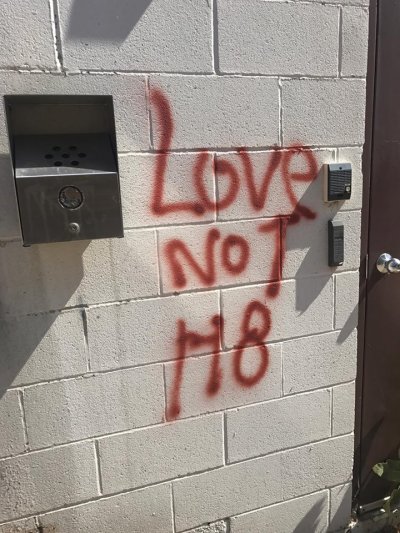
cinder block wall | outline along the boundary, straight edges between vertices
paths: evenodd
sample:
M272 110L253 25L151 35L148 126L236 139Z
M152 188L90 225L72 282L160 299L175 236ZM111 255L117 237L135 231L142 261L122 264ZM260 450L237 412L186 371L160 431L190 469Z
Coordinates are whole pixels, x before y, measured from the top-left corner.
M246 533L322 532L340 530L349 518L353 456L354 396L362 176L360 161L363 146L368 0L293 1L241 0L150 0L110 2L103 0L6 0L0 5L0 94L113 94L115 108L126 238L22 247L2 108L0 122L0 533L15 531L176 533L186 531ZM323 203L321 166L331 161L351 161L355 173L352 200L328 205ZM334 218L345 223L345 264L335 270L327 265L327 220Z

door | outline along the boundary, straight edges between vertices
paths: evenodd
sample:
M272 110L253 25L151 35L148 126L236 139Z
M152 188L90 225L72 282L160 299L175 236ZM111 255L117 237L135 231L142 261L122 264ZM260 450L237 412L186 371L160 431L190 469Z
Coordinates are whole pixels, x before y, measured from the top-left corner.
M359 434L359 450L358 489L357 502L362 505L377 501L385 496L390 487L370 471L373 465L390 457L395 458L399 457L400 437L400 274L379 272L376 266L377 258L385 252L400 260L400 0L378 0L374 6L374 13L376 32L374 38L375 76L369 70L369 77L374 79L374 88L370 92L373 96L370 121L372 134L369 153L370 173L369 209L367 252L367 275L361 299L364 314L361 318L361 331L364 327L363 368L358 383L361 406ZM392 262L390 269L396 270L396 262Z

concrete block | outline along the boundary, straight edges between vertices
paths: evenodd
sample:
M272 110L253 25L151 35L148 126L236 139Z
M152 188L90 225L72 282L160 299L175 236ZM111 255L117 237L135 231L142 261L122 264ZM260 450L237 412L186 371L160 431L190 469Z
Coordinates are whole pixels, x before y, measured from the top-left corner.
M350 273L342 273L335 276L336 287L335 288L336 295L335 318L335 328L342 328L343 335L347 335L352 331L356 329L358 321L359 282L359 272L352 272Z
M260 232L260 226L267 221L263 220L210 225L192 226L159 230L159 242L162 290L165 294L176 291L254 282L261 282L271 280L271 271L276 243L276 232ZM193 259L200 270L193 268Z
M108 498L63 510L50 513L40 517L40 522L43 527L50 532L76 533L78 531L82 533L93 533L94 531L104 533L111 533L129 531L129 533L143 533L147 531L153 533L164 533L172 531L172 524L170 487L166 485L160 485Z
M36 523L35 525L34 519L25 519L20 521L9 523L0 526L0 533L37 533Z
M206 522L240 514L288 499L315 491L315 487L322 489L342 483L351 476L353 456L353 437L340 437L314 444L268 456L243 462L210 472L175 481L173 487L177 532Z
M221 72L240 73L329 76L337 73L338 26L339 10L333 6L278 3L270 3L259 0L251 3L241 0L218 0L218 26L219 60Z
M14 455L21 453L25 450L25 440L23 428L22 415L19 403L18 392L16 391L9 391L4 394L0 394L0 427L2 428L0 436L0 457L4 457Z
M181 319L185 320L187 328L192 331L208 331L211 327L211 318L219 313L218 294L216 291L203 294L191 294L132 302L122 305L93 308L88 310L88 333L91 364L93 370L100 370L130 366L153 362L174 360L177 356L177 321ZM212 352L212 347L206 346L190 347L190 354Z
M158 270L155 232L150 230L126 232L123 239L104 240L92 241L88 249L88 253L83 255L84 276L80 288L80 302L93 303L108 301L121 300L146 296L154 296L158 294Z
M184 533L228 533L228 527L227 522L223 521L220 521L204 525L186 532Z
M351 520L352 492L352 487L350 482L330 489L331 496L330 501L330 524L329 531L340 531L350 524Z
M145 150L149 148L149 133L146 98L145 76L134 76L95 74L78 74L69 76L8 72L1 72L0 77L0 93L5 95L16 94L76 94L109 95L113 96L117 135L117 142L119 151ZM5 122L3 106L0 107L0 153L8 153L9 149L5 126ZM24 0L25 4L30 0Z
M343 8L342 47L342 63L341 74L344 76L366 76L367 70L368 36L368 25L369 13L367 8L352 7L348 6Z
M333 402L332 406L333 410L332 416L333 428L333 435L339 435L354 432L355 393L355 382L338 386L332 388L333 398Z
M274 533L286 533L290 532L303 533L326 533L328 526L328 491L322 491L317 493L292 500L231 518L231 533Z
M0 297L2 304L2 317L17 316L63 308L71 302L76 303L74 297L83 277L82 256L88 244L85 240L80 242L52 244L23 248L21 242L12 242L5 245L0 256L0 271L3 282L0 288Z
M226 517L252 510L279 501L283 498L284 487L281 480L282 468L280 455L272 455L264 458L248 461L209 472L204 473L173 482L173 488L176 528L178 532Z
M61 378L85 373L87 369L87 358L82 317L80 311L53 313L16 318L5 318L0 321L0 337L2 341L2 349L0 353L0 390L12 385L20 385Z
M209 148L228 148L245 146L256 147L272 146L278 142L279 111L278 106L278 83L276 79L245 77L201 77L197 76L173 77L168 76L160 77L152 76L150 80L150 88L161 90L169 102L175 127L171 141L171 147L176 149ZM161 134L165 129L165 123L160 121L152 105L152 127L154 134L156 148L160 147Z
M323 196L322 165L334 161L334 150L318 150L304 151L299 148L288 151L270 151L239 153L223 153L217 154L217 161L227 161L235 167L240 177L239 188L233 202L228 207L219 209L218 220L227 220L247 218L272 217L282 215L289 215L293 212L294 207L287 192L287 178L293 177L288 180L294 195L300 202L318 213L326 210L322 200ZM217 183L218 201L225 199L232 181L225 175L216 173ZM300 181L296 179L296 174L303 174L308 181ZM313 175L310 168L310 161L317 169L317 173ZM277 168L273 171L274 160L279 156ZM249 182L254 184L255 194L249 186ZM289 173L284 169L288 163Z
M28 0L9 0L2 2L0 25L0 33L2 37L2 52L0 62L0 68L26 67L52 69L56 69L55 56L55 49L53 40L49 6L47 2L32 2Z
M192 206L200 201L197 192L195 168L200 154L184 153L169 153L167 160L167 165L163 183L163 193L161 193L157 166L160 155L148 155L138 154L119 157L119 164L124 223L125 227L154 226L171 224L211 221L215 220L215 208L200 214L190 208L184 211L180 209L182 202L188 203ZM202 176L201 182L211 203L215 203L213 165L213 159L210 154ZM155 196L160 198L163 207L167 208L168 213L162 214L155 213L152 204Z
M94 450L93 443L83 443L32 453L14 458L0 460L0 476L2 480L0 487L0 520L9 521L24 516L31 515L60 507L69 505L98 496Z
M357 336L355 332L344 339L336 332L283 342L284 394L288 394L349 381L355 378L356 370L357 344Z
M104 493L111 493L179 477L214 468L223 465L223 422L221 414L197 419L175 422L167 425L149 428L99 440L99 451Z
M281 365L281 345L271 345L268 347L269 353L269 366L264 378L250 388L245 387L234 377L234 352L220 353L219 358L219 367L222 375L218 381L219 389L215 394L210 394L207 389L208 382L212 373L212 366L215 361L215 355L188 358L184 364L183 377L179 393L181 411L179 417L184 417L223 410L229 408L258 402L263 400L280 397L282 380ZM260 366L260 356L259 349L254 347L244 350L242 360L242 373L251 376L256 374ZM177 369L176 363L172 362L165 365L165 369L167 396L167 410L173 401L174 381Z
M124 239L112 239L40 245L25 248L18 242L8 243L3 249L0 258L0 272L3 283L0 288L3 315L22 315L61 309L67 306L113 301L154 295L158 295L158 271L156 251L156 240L154 230L126 232Z
M330 393L328 389L271 401L252 406L242 407L227 413L227 445L229 462L234 462L284 449L291 448L314 441L321 440L330 436Z
M175 0L172 5L168 0L147 0L111 5L107 2L98 3L95 10L91 10L92 4L65 0L60 5L60 12L64 58L67 69L99 69L116 71L212 72L212 38L211 7L206 1L190 0Z
M354 441L353 436L345 436L305 446L283 453L284 461L283 466L282 481L284 489L284 497L288 499L315 491L316 487L320 490L346 482L351 478L352 474L354 447Z
M299 140L305 144L322 146L350 144L360 144L364 141L365 80L300 80L283 81L283 123L284 145L288 145Z
M98 375L31 387L25 390L25 408L29 441L33 449L130 429L157 423L163 421L164 395L162 366L154 366Z
M231 347L239 344L242 336L241 327L246 310L252 301L258 301L265 305L270 311L271 329L265 340L269 341L286 339L326 331L332 329L333 311L333 294L332 279L326 277L298 279L294 281L285 281L281 283L279 296L275 299L265 296L266 286L262 285L250 287L227 289L222 290L222 310L226 320L224 331L225 347ZM258 324L261 317L260 312L256 311L251 318L251 324ZM262 327L257 328L262 331Z

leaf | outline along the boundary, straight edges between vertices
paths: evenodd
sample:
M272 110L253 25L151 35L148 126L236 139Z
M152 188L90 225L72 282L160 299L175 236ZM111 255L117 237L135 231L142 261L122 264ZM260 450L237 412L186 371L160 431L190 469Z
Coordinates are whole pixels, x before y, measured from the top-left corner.
M388 510L391 511L398 508L400 501L400 487L397 487L397 488L393 490L390 496L388 502L387 500L386 505L388 504Z
M400 460L394 460L390 459L385 462L374 465L372 469L374 473L385 480L393 482L400 483Z
M378 463L374 465L372 469L374 473L380 477L382 477L384 470L384 466L383 468L384 463Z

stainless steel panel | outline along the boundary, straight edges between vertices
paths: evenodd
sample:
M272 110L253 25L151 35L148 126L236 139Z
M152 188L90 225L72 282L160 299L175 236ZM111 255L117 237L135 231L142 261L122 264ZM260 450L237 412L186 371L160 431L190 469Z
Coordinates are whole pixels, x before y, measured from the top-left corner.
M20 96L6 97L7 114L18 204L24 245L75 240L123 237L123 227L112 101L109 97L73 97L51 96L32 97ZM36 131L32 115L37 119ZM74 120L67 119L67 110Z

